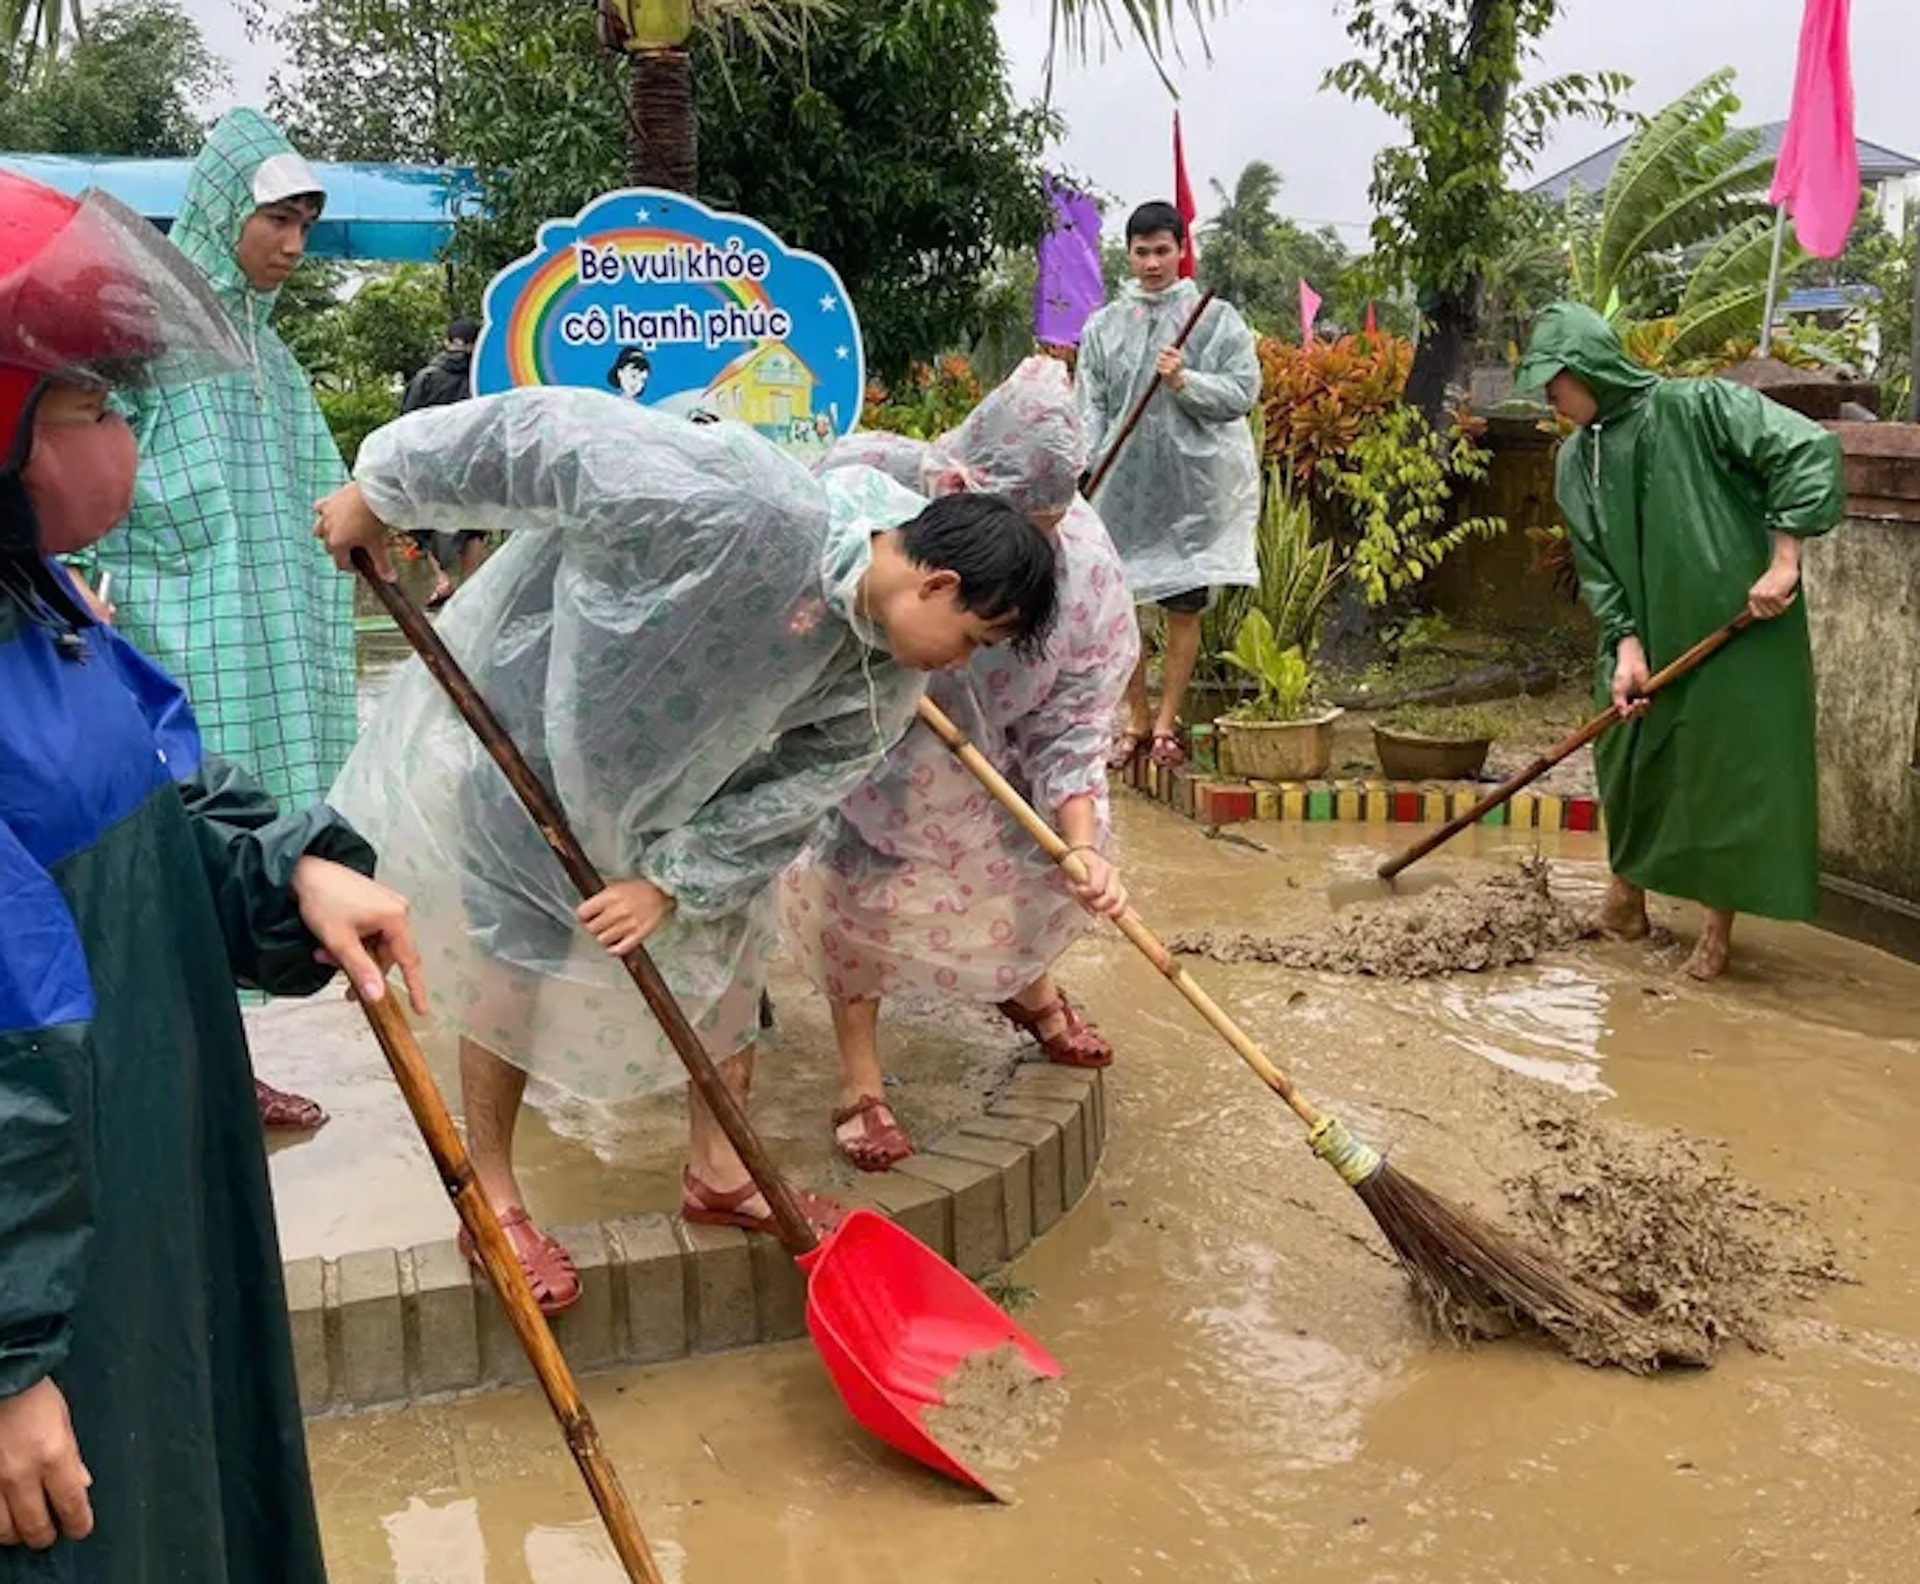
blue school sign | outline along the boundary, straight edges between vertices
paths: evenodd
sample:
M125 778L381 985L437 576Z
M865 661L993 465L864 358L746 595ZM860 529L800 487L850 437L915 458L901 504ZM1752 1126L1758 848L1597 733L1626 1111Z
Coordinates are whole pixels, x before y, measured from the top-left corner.
M819 452L857 425L865 384L863 348L854 309L835 270L816 256L789 248L755 220L714 210L675 192L635 188L601 196L571 220L552 220L541 228L535 251L500 273L487 289L473 385L481 395L534 384L604 389L683 417L738 420L793 451Z

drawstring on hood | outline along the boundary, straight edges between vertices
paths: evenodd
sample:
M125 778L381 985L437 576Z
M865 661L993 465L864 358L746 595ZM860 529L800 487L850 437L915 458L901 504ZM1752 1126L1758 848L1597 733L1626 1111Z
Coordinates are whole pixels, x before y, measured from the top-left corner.
M1563 301L1548 306L1537 319L1528 346L1514 377L1517 391L1541 390L1562 371L1572 374L1595 397L1598 415L1587 428L1591 438L1589 461L1592 487L1597 491L1600 484L1603 431L1607 423L1625 414L1661 381L1658 375L1630 360L1609 321L1587 306Z

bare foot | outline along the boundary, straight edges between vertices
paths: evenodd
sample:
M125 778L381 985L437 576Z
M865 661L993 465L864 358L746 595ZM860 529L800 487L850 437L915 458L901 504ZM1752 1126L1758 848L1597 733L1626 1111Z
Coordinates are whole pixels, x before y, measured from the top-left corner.
M1601 907L1599 920L1602 931L1612 938L1625 941L1638 941L1646 938L1651 933L1645 891L1616 877L1611 883Z
M1709 911L1704 921L1701 934L1694 950L1682 966L1681 972L1696 981L1705 982L1716 979L1724 974L1729 964L1732 915Z

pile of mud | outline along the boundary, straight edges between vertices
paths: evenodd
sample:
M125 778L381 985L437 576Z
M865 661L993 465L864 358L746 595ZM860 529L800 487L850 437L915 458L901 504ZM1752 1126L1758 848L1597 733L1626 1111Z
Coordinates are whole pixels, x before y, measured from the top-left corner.
M1654 1130L1569 1109L1527 1117L1525 1131L1538 1163L1502 1185L1520 1230L1587 1282L1651 1324L1666 1362L1708 1364L1731 1341L1771 1352L1779 1312L1810 1299L1823 1284L1844 1280L1831 1245L1806 1217L1733 1174L1723 1146L1674 1130ZM1610 1355L1604 1338L1583 1349L1576 1340L1569 1349L1590 1363L1633 1363Z
M941 1383L942 1403L928 1410L923 1418L926 1431L948 1454L983 1481L998 1501L1014 1500L1006 1477L1042 1454L1058 1438L1067 1392L1062 1381L1037 1374L1017 1347L1008 1344L988 1352L971 1355Z
M1335 916L1324 929L1279 937L1223 930L1188 931L1171 942L1173 952L1227 963L1266 962L1293 968L1403 980L1463 972L1482 972L1533 961L1543 952L1597 936L1597 920L1572 911L1552 894L1549 863L1532 858L1513 871L1498 872L1467 887L1431 891L1415 897L1358 906Z

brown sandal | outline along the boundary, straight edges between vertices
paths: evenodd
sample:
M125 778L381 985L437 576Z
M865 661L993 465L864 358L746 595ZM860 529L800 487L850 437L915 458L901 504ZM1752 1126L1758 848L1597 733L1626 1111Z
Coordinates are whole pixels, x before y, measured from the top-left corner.
M1120 773L1126 771L1140 755L1149 740L1148 734L1129 729L1120 733L1111 746L1106 761L1109 772Z
M1187 755L1177 736L1172 733L1155 733L1151 739L1150 760L1154 765L1170 769L1182 767L1186 762Z
M254 1077L256 1108L261 1126L265 1129L279 1131L309 1131L317 1129L326 1123L328 1115L316 1101L288 1092L279 1090Z
M683 1169L683 1190L680 1214L683 1221L696 1225L733 1227L778 1237L778 1225L772 1215L755 1216L744 1213L741 1208L761 1192L751 1180L734 1190L721 1192L706 1185L687 1167ZM800 1209L819 1237L827 1237L849 1214L847 1207L801 1189L790 1189Z
M836 1148L850 1163L863 1172L883 1172L915 1153L912 1143L893 1117L887 1102L881 1096L865 1095L852 1104L832 1111ZM861 1133L853 1140L841 1139L838 1129L857 1119L861 1122ZM881 1111L887 1114L887 1120L880 1119Z
M582 1294L581 1282L570 1252L555 1239L538 1231L523 1206L514 1206L499 1214L499 1222L542 1313L550 1318L565 1312L578 1302ZM458 1240L461 1254L477 1269L483 1266L471 1236L463 1229Z
M1094 1026L1082 1019L1063 994L1035 1012L1014 1001L998 1002L998 1009L1012 1024L1033 1036L1050 1063L1088 1069L1106 1068L1113 1062L1113 1048ZM1056 1015L1064 1017L1065 1026L1053 1035L1042 1038L1041 1026Z

